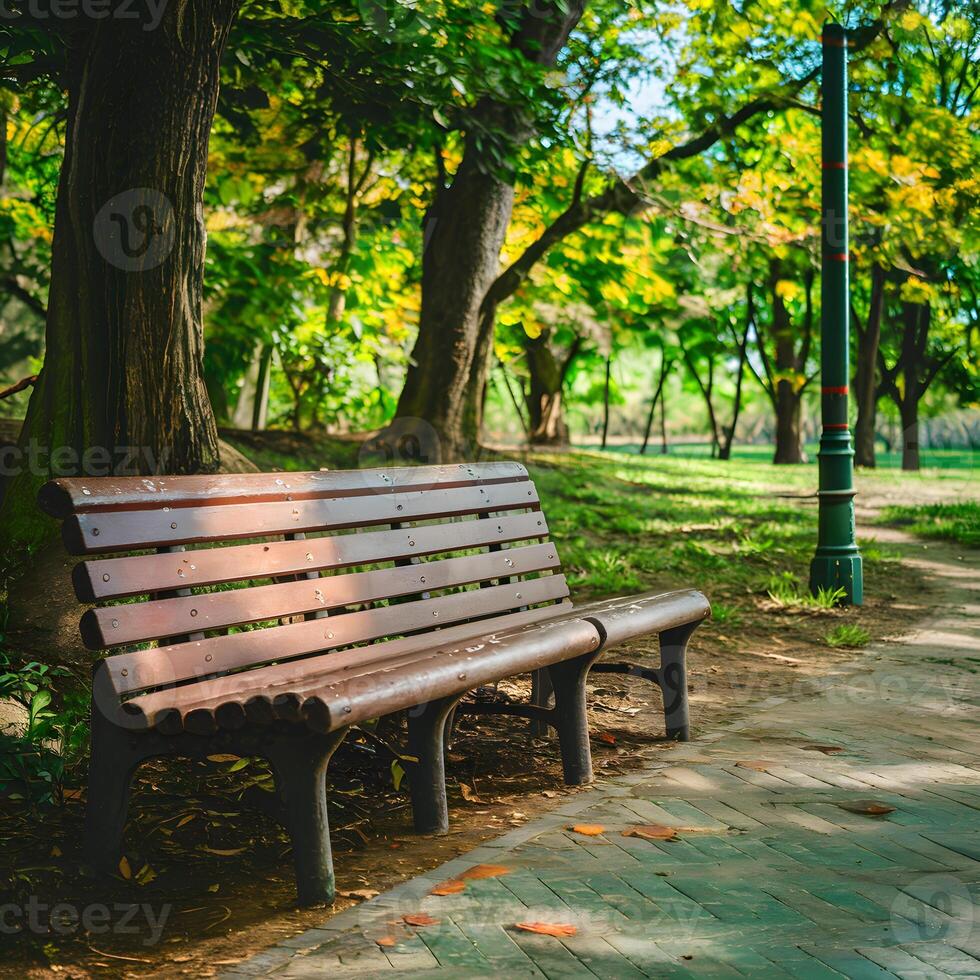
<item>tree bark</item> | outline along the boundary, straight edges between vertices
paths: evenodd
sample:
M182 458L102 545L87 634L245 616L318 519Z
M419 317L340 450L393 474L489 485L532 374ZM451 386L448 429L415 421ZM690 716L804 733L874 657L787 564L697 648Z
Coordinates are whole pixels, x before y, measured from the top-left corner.
M734 394L731 425L724 428L724 437L722 442L719 446L718 456L719 460L730 460L735 433L741 409L743 381L747 359L747 351L750 332L755 321L754 308L754 298L751 282L746 286L746 314L745 325L741 339L738 344L738 361L735 393Z
M608 434L610 415L610 396L611 374L611 354L606 356L605 367L604 394L603 399L603 425L602 430L601 449L606 450Z
M569 441L569 431L564 417L563 398L565 380L569 369L581 349L582 337L576 337L563 360L559 361L550 344L551 330L544 330L538 337L532 338L525 335L523 343L529 375L529 389L526 396L529 422L529 442L534 445L565 446Z
M650 409L644 433L640 454L645 455L647 450L654 420L656 407L663 396L664 386L673 363L672 359L667 358L666 353L662 352L661 364L656 388L651 402ZM662 452L666 452L665 438ZM663 427L663 409L661 413L662 429Z
M525 114L505 103L486 98L477 106L465 140L463 157L449 188L440 188L426 219L419 332L396 413L396 419L417 419L434 431L435 439L426 440L440 460L471 457L477 452L482 418L482 396L486 383L497 306L483 303L499 271L499 257L512 212L514 196L513 176L493 168L483 147L488 138L495 138L512 147L523 145L532 134ZM526 8L511 42L514 49L538 65L552 65L583 12L584 0L555 3Z
M22 449L36 446L35 461L14 478L4 501L4 524L42 528L33 518L35 488L53 474L122 472L185 473L215 471L219 462L217 430L203 380L202 292L205 243L202 203L210 132L219 88L219 63L239 0L176 0L167 5L157 30L147 32L139 21L111 18L79 29L69 55L67 133L56 208L44 367L30 403L21 442Z
M871 292L868 313L863 326L856 316L852 317L857 335L857 357L854 380L857 415L854 434L855 465L870 468L876 467L875 447L876 413L878 397L877 371L885 290L885 271L877 262L872 268Z
M777 258L771 263L770 288L772 299L772 326L775 345L775 382L774 403L776 415L776 443L773 462L777 464L799 464L806 461L802 440L802 397L805 384L804 372L808 355L812 326L812 295L813 269L808 269L806 288L807 304L802 341L798 350L789 311L777 287L782 278L782 264Z

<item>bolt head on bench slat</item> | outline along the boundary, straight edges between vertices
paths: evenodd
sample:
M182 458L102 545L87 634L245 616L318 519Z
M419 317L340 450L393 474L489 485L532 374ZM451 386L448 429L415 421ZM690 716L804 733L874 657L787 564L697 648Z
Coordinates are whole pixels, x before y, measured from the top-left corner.
M61 520L73 514L90 511L144 509L308 499L325 496L364 495L411 488L460 486L527 479L527 468L517 462L492 462L488 463L358 470L176 476L64 478L49 481L40 488L37 498L38 507L48 515Z

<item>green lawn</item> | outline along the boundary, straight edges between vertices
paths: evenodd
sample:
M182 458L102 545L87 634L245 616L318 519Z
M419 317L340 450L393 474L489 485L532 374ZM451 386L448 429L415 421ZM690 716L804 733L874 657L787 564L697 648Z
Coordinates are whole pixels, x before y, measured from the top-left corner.
M973 500L961 503L912 506L908 505L895 505L884 508L880 519L883 524L904 526L913 533L932 538L951 540L969 547L980 547L980 505Z

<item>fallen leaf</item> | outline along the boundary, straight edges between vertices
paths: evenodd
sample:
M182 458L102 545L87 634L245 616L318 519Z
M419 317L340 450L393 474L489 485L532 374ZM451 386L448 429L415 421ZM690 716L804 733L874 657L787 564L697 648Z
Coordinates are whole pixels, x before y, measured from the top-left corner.
M460 782L459 785L463 799L468 802L473 802L480 803L484 802L472 787L467 784Z
M516 928L521 930L538 934L559 937L568 937L575 936L578 932L576 925L566 924L557 924L538 922L524 922L516 924Z
M545 790L547 791L542 791L541 795L546 798L556 798L559 794L555 791L551 791Z
M381 947L393 947L397 944L397 940L391 936L385 936L376 940L376 944Z
M135 879L139 885L144 885L148 884L158 877L157 875L150 865L146 864L140 870L137 874Z
M132 872L130 864L126 856L124 856L119 860L118 868L121 875L125 880L130 880L132 877Z
M56 845L54 845L49 853L49 857L56 858L62 856L62 852L60 848Z
M636 837L651 840L661 840L668 841L677 839L677 832L676 828L654 824L652 825L645 825L635 826L622 831L622 836L627 837Z
M838 803L839 807L853 813L872 816L881 816L895 811L895 807L873 800L857 800Z
M195 819L196 815L192 813L184 815L177 824L175 829L179 829Z
M603 834L606 830L605 825L596 824L579 824L575 825L571 825L568 829L581 835L588 836L598 836Z
M239 759L239 756L232 754L216 754L207 756L207 761L218 763L229 762L233 762Z
M835 745L823 744L808 744L803 746L803 749L809 751L816 751L828 755L840 753L844 751L843 747Z
M234 856L240 854L247 849L243 847L228 849L219 849L205 846L201 848L204 852L220 856Z
M371 889L358 889L345 891L340 890L336 893L343 898L356 898L368 900L377 896L379 891Z
M512 871L512 868L504 866L489 864L478 864L461 873L457 878L461 880L490 878L508 874Z
M598 735L598 740L606 744L613 745L617 744L616 738L612 735L608 733L603 732Z
M402 921L409 925L418 927L429 926L438 924L440 920L432 917L424 913L416 913L414 914L407 914L402 917Z
M777 764L766 761L739 761L735 763L736 767L744 768L762 772L766 772L770 766Z
M465 889L465 881L454 879L440 883L430 890L430 894L437 896L441 896L453 894L461 892Z
M80 789L64 789L62 792L63 799L67 801L70 800L77 800L82 798L84 792Z

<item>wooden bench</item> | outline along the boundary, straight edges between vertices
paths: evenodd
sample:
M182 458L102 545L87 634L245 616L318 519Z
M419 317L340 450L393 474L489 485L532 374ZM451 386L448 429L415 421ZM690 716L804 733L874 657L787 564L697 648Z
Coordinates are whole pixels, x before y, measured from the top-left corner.
M92 556L74 566L73 581L79 601L96 604L81 616L80 633L87 648L111 652L94 667L91 756L85 838L87 860L100 871L114 872L119 866L131 775L144 759L168 754L201 758L219 752L266 757L273 768L284 824L291 835L300 904L330 901L335 893L324 786L327 762L351 725L408 708L409 779L416 828L423 833L448 830L444 767L446 719L466 692L510 676L535 672L533 702L504 708L557 729L566 783L581 784L592 778L586 710L585 678L602 650L632 635L659 633L662 667L641 672L663 688L668 737L689 737L684 656L688 637L710 611L704 596L694 591L616 600L574 609L534 486L522 465L505 462L380 470L177 477L62 479L45 484L37 498L43 511L62 520L63 539L70 554Z

